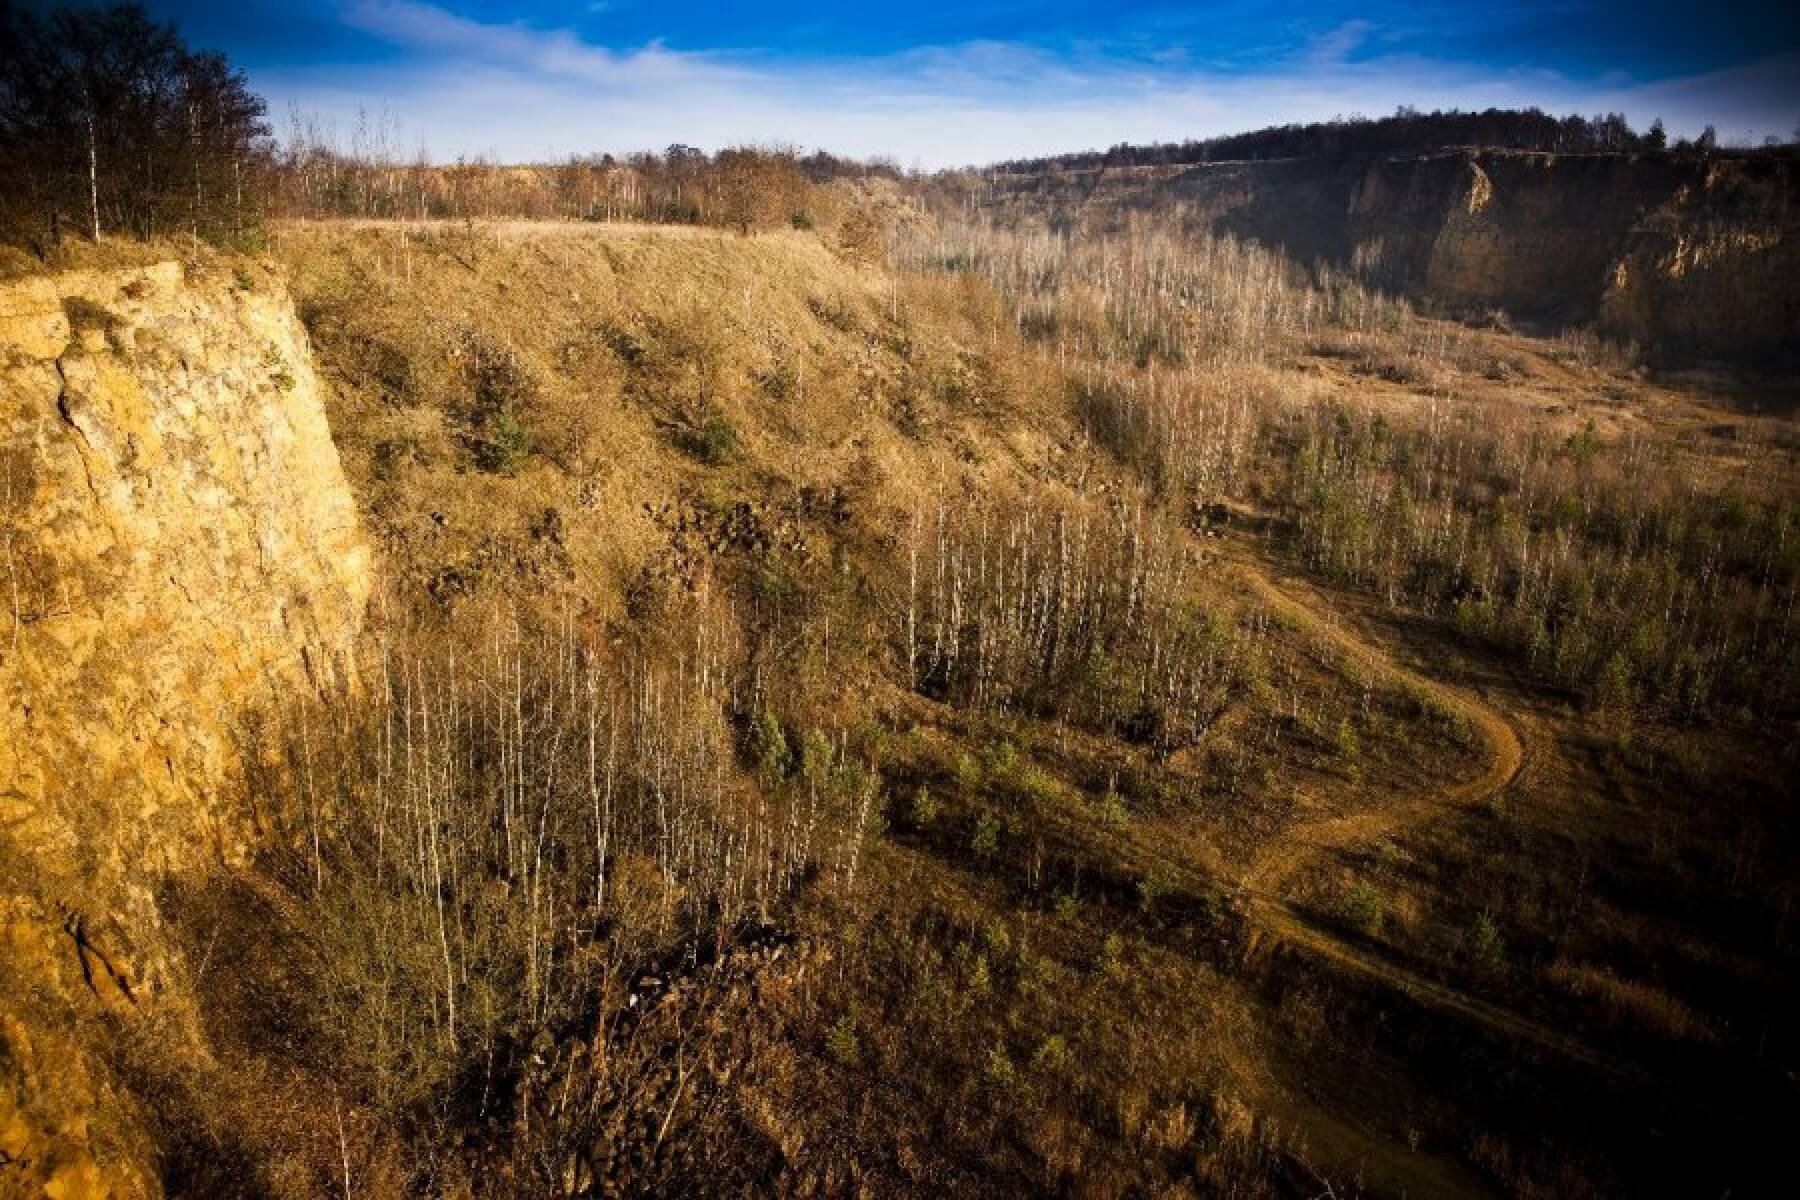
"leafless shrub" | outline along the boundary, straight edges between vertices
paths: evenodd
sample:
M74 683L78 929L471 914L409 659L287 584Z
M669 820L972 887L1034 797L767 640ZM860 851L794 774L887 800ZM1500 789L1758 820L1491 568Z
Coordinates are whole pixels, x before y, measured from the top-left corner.
M1310 286L1303 273L1281 256L1231 238L1176 233L1170 224L1133 214L1120 232L1094 235L1053 230L1043 226L1004 227L974 216L898 230L891 253L896 265L909 270L951 269L972 272L988 279L1015 304L1014 321L1051 341L1060 355L1103 362L1190 364L1260 361L1280 340L1351 320L1370 324L1394 319L1395 307L1347 283L1336 293Z

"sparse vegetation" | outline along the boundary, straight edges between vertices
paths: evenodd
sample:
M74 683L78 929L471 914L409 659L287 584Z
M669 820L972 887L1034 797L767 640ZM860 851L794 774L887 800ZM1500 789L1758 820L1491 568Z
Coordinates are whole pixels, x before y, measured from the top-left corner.
M1723 410L1653 379L1594 339L1546 340L1432 319L1329 264L1301 264L1161 211L1040 220L955 177L907 182L776 151L691 152L529 169L414 167L296 139L278 181L287 213L676 219L720 228L680 240L600 229L287 227L275 239L328 382L333 429L381 559L386 591L342 687L276 700L245 727L255 859L172 891L168 915L215 1066L167 1068L184 1087L156 1118L178 1173L284 1146L287 1193L538 1195L748 1193L1325 1195L1456 1192L1472 1179L1543 1193L1740 1185L1761 1165L1740 1148L1729 1171L1644 1142L1676 1116L1738 1148L1755 1136L1759 1073L1793 1064L1792 824L1784 796L1800 662L1790 419L1735 413L1728 447L1702 440ZM34 636L55 611L35 549L5 526L0 636ZM333 1136L301 1135L230 1117L263 1108ZM1627 385L1647 396L1629 421L1596 397ZM1700 1115L1677 1089L1742 1087ZM110 313L66 311L76 334L109 333ZM195 1116L216 1077L222 1116Z
M1529 1015L1577 1004L1600 1032L1691 1044L1715 1027L1684 1000L1550 962L1556 938L1591 954L1587 883L1466 896L1422 865L1455 858L1400 839L1347 843L1362 858L1341 878L1297 877L1323 936L1376 964L1367 974L1246 948L1259 919L1232 890L1239 863L1482 766L1492 739L1468 690L1429 682L1429 655L1513 654L1489 616L1552 598L1553 630L1579 611L1593 638L1628 637L1635 604L1669 607L1680 639L1516 661L1523 678L1584 689L1564 720L1612 739L1629 713L1638 745L1746 702L1779 712L1785 684L1739 668L1786 638L1773 597L1789 586L1774 492L1696 527L1597 426L1535 435L1530 422L1455 420L1428 406L1489 369L1472 340L1336 276L1310 276L1262 250L1147 226L1081 240L948 221L898 234L895 274L863 289L830 258L728 238L686 250L720 278L715 295L612 300L617 271L685 271L678 252L609 242L607 270L558 282L608 297L555 329L408 330L377 285L342 291L345 262L379 282L379 243L311 233L291 249L324 359L352 387L407 407L362 410L397 570L431 581L442 639L356 702L283 723L285 852L267 863L305 929L335 929L316 963L315 1068L345 1081L375 1125L412 1130L400 1162L424 1162L437 1134L493 1113L532 1113L505 1153L514 1180L552 1180L571 1154L643 1191L692 1183L696 1162L759 1162L746 1129L778 1112L811 1146L772 1180L830 1170L850 1145L898 1192L918 1185L884 1150L898 1136L956 1192L1056 1189L1081 1176L1148 1188L1177 1178L1262 1195L1306 1157L1273 1128L1285 1085L1244 1097L1226 1056L1259 1053L1267 1027L1314 1056L1378 1055L1386 1037L1458 1038L1458 1018L1430 1008L1355 1024L1387 970L1414 970ZM411 535L457 477L490 529L518 504L501 480L434 467L433 436L496 436L510 414L532 434L509 469L535 482L524 540L449 557L454 515L419 559ZM1293 359L1340 344L1346 380L1391 357L1384 381L1432 395L1420 411L1282 396ZM740 1028L714 1020L754 986L707 971L772 937L821 955L826 987L785 991L780 968L755 967L780 999ZM1412 1144L1467 1146L1457 1123L1481 1119L1508 1148L1550 1117L1501 1082L1410 1128ZM1351 589L1279 605L1234 583L1261 552ZM586 1109L529 1107L599 1029L630 1030L605 1073L577 1072ZM1523 837L1545 817L1535 797L1490 790L1477 806L1500 836ZM765 332L728 303L772 260L788 271ZM587 503L563 464L604 463L641 489ZM1663 698L1681 650L1718 668L1688 710ZM480 240L419 250L527 271L526 254ZM1702 591L1648 591L1634 572L1666 552L1661 579L1711 563ZM697 1062L735 1064L690 1111L678 1088ZM1520 1173L1517 1152L1460 1150L1461 1170ZM632 548L623 569L588 550L590 519ZM630 581L612 608L577 587L615 569ZM1027 435L1058 443L1024 472L1002 467ZM533 631L482 615L484 595L530 611ZM564 393L588 396L578 438L554 412ZM1610 591L1571 608L1564 592L1583 571ZM1123 1008L1187 1013L1179 1023L1120 1019ZM1116 282L1129 247L1153 284ZM1429 1067L1411 1058L1390 1068L1431 1089ZM682 999L637 1012L674 978ZM378 847L422 847L399 869ZM1730 533L1708 560L1700 528Z
M1479 970L1490 972L1498 971L1504 967L1506 955L1504 940L1497 925L1486 912L1478 913L1464 934L1464 945L1470 961Z
M709 465L721 465L730 461L738 449L739 436L735 424L723 413L716 410L707 410L696 425L683 434L684 446L699 460Z
M1559 961L1548 966L1547 976L1554 985L1573 996L1596 1004L1610 1020L1629 1023L1649 1032L1674 1039L1706 1041L1712 1039L1712 1032L1677 1000L1652 986L1622 978L1607 970L1589 965Z

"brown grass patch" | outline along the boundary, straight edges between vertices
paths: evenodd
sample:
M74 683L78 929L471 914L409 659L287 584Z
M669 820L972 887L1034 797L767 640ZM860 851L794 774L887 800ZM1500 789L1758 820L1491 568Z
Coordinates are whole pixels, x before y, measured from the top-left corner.
M1606 1013L1611 1020L1675 1039L1706 1042L1714 1039L1713 1031L1681 1001L1651 985L1622 978L1609 970L1592 965L1558 960L1546 968L1546 976L1556 987L1572 996L1590 1002Z

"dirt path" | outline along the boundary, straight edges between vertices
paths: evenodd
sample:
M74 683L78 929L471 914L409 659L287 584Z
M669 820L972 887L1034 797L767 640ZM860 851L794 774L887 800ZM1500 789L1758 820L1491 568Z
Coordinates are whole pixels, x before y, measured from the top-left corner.
M1314 588L1294 580L1275 581L1263 566L1240 558L1239 572L1259 599L1273 611L1318 636L1363 669L1426 695L1467 722L1484 746L1482 770L1466 779L1404 796L1380 808L1317 822L1271 842L1256 855L1243 877L1246 898L1261 935L1307 948L1344 968L1378 979L1415 999L1458 1014L1518 1040L1533 1044L1614 1076L1636 1079L1642 1073L1598 1052L1577 1037L1420 974L1392 960L1376 948L1352 941L1292 905L1282 894L1287 881L1323 857L1443 814L1448 808L1482 803L1501 793L1519 773L1525 749L1514 727L1474 694L1411 671L1331 617L1328 603Z
M1645 1073L1593 1049L1581 1039L1416 972L1373 946L1354 941L1293 905L1282 895L1287 883L1321 858L1444 814L1448 809L1485 802L1508 788L1523 766L1526 749L1515 727L1472 692L1417 674L1338 620L1327 597L1301 580L1275 578L1267 565L1249 553L1230 556L1252 593L1274 613L1317 637L1365 672L1415 690L1467 722L1482 744L1483 765L1470 777L1403 796L1374 810L1317 821L1276 839L1256 853L1241 879L1254 930L1249 951L1253 955L1276 943L1300 947L1343 970L1374 979L1422 1003L1454 1014L1524 1044L1536 1046L1616 1078L1643 1081ZM1355 1171L1360 1188L1402 1197L1484 1193L1490 1186L1452 1158L1408 1151L1375 1131L1366 1130L1298 1096L1273 1076L1266 1056L1226 1050L1233 1070L1263 1110L1284 1126L1301 1131L1321 1168Z
M1499 793L1513 780L1523 761L1523 745L1512 727L1484 703L1466 692L1416 674L1399 665L1386 652L1363 641L1341 623L1320 615L1329 609L1313 589L1292 583L1276 584L1262 568L1240 560L1240 573L1264 605L1324 640L1367 672L1402 684L1426 696L1467 722L1484 744L1486 763L1478 776L1411 795L1378 809L1334 818L1301 828L1297 836L1278 839L1264 848L1252 862L1242 881L1254 896L1277 898L1286 882L1303 867L1328 853L1367 841L1434 815L1450 805L1479 803ZM1294 597L1304 587L1304 600Z

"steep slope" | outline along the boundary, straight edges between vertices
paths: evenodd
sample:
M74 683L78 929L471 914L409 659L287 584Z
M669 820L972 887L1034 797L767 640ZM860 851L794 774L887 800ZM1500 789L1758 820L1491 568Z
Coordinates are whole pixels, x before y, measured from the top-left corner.
M153 893L164 874L242 853L246 833L219 797L236 772L232 732L242 704L267 692L323 683L357 629L370 587L370 559L324 418L304 332L278 280L255 266L201 269L166 263L143 269L65 273L0 287L0 668L0 909L4 914L0 1007L6 1078L0 1082L0 1183L55 1195L156 1192L144 1145L99 1050L142 1021L180 1018Z
M854 266L812 234L780 233L751 238L687 229L516 223L457 228L293 223L277 229L276 245L317 345L332 431L389 573L402 591L422 587L443 609L496 589L537 607L612 620L670 582L685 589L695 552L672 549L677 540L717 542L734 536L708 528L741 502L758 539L814 538L800 557L820 552L820 522L836 537L857 526L832 512L853 510L890 535L916 505L1005 478L1022 462L1040 462L1067 430L1056 394L1020 376L1018 346L998 338L992 297L950 281L925 284Z

